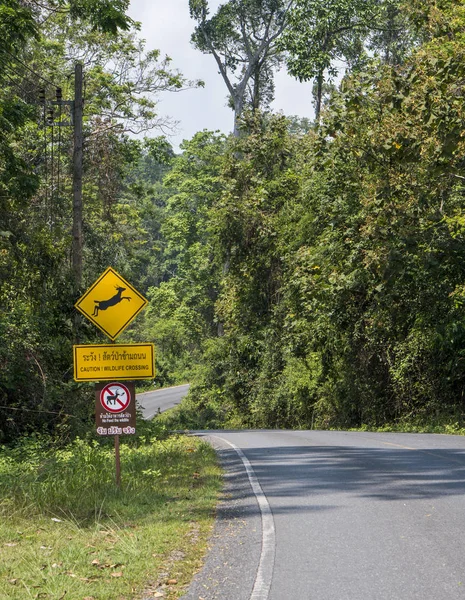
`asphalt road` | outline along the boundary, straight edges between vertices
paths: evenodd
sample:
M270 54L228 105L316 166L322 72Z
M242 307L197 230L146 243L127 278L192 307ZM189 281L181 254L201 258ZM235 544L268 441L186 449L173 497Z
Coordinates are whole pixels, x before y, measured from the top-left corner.
M137 394L136 399L141 408L145 419L150 419L160 412L163 412L179 404L184 396L188 393L189 384L168 388L164 388L151 392L146 392Z
M465 600L465 437L415 434L384 434L349 432L293 431L228 432L218 431L205 433L218 449L227 473L225 494L219 512L211 549L202 572L198 574L186 595L186 600L378 600Z

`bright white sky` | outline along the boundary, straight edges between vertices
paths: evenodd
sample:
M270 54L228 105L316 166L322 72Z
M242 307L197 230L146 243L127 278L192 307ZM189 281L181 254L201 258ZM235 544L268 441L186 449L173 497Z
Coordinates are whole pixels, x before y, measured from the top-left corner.
M190 19L188 0L131 0L129 16L142 24L141 37L146 40L148 50L156 48L173 59L172 66L180 70L187 79L202 79L205 83L205 87L176 93L167 93L160 97L160 114L172 116L179 124L177 134L170 139L176 151L182 139L190 139L196 132L204 129L221 131L228 133L232 130L233 112L227 105L227 91L224 83L218 72L214 58L210 55L204 55L191 46L190 38L196 23ZM285 114L311 118L313 114L311 94L311 83L300 84L284 72L276 74L276 98L273 105L274 111L281 111ZM210 0L211 15L219 4L219 0Z

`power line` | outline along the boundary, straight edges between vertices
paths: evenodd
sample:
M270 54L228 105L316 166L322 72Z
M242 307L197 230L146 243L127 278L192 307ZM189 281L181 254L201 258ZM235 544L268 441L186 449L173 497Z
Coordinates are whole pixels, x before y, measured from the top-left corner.
M47 78L42 76L9 51L0 51L0 64L3 68L5 77L12 89L22 100L31 104L42 105L43 109L42 123L44 148L43 157L44 162L43 187L44 194L45 212L50 228L53 228L54 216L54 202L60 195L61 174L60 170L61 152L61 127L65 125L62 120L62 105L72 106L72 101L62 101L62 88ZM59 105L59 122L55 123L54 105ZM55 100L47 99L50 93L50 85L55 91ZM55 125L59 126L58 141L55 139L54 132ZM46 132L50 125L50 133ZM8 60L7 55L12 59Z
M54 87L58 87L57 84L49 80L33 70L29 66L16 56L5 49L1 49L0 52L7 54L38 78L45 82Z
M3 58L0 54L0 64L1 64L3 68L9 69L13 74L22 79L24 79L24 73L18 70L18 67L15 66L4 57ZM37 84L38 87L43 84Z
M38 99L38 95L43 87L43 83L38 81L26 80L24 72L21 72L10 63L6 62L0 54L0 64L3 69L3 76L9 81L11 86L17 93L22 95L27 98L28 103L33 104L41 103ZM30 81L29 89L27 89L27 82ZM47 89L51 89L49 85L46 85Z
M36 95L29 90L24 89L24 87L21 82L19 82L12 77L11 75L4 71L4 76L9 80L9 84L15 93L21 94L21 95L26 97L29 104L37 104L38 102Z
M44 171L43 175L44 209L51 230L53 228L55 216L55 201L60 198L62 137L61 132L61 127L71 126L76 133L76 121L79 111L75 108L76 102L76 80L75 84L75 101L63 100L62 93L62 87L36 72L16 56L6 50L0 50L0 63L4 68L5 79L9 81L12 87L12 91L16 89L22 100L26 102L42 105L43 109L42 121L43 133L43 149ZM74 198L73 207L78 204L78 191L74 190L78 176L76 172L78 162L82 171L82 131L79 145L74 138L74 155L78 154L78 158L74 157L73 192ZM69 122L62 122L62 106L68 106L71 114ZM75 65L75 81L78 67L80 67L81 95L78 104L82 114L82 65ZM48 99L50 85L55 91L55 100ZM27 73L21 72L20 65L28 72L32 74L37 81L31 81L31 76L27 77ZM73 217L73 235L76 223L80 223L80 217ZM59 107L58 121L55 121L55 106ZM55 125L59 127L58 140L54 134ZM31 102L34 87L37 91L37 97ZM10 56L14 60L8 61L6 55ZM77 271L78 267L76 262L73 268ZM46 133L50 125L50 136ZM76 147L80 148L80 154L76 152ZM79 254L75 248L73 255ZM28 87L24 84L30 81ZM20 81L14 80L16 76Z

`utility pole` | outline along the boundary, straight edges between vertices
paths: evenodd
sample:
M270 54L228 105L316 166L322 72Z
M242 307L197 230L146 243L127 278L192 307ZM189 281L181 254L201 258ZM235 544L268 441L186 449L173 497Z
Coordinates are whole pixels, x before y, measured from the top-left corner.
M83 73L82 64L78 63L75 66L75 93L73 110L74 138L73 165L73 216L72 265L74 277L75 292L79 293L82 287L83 253L83 224L82 178L83 162Z

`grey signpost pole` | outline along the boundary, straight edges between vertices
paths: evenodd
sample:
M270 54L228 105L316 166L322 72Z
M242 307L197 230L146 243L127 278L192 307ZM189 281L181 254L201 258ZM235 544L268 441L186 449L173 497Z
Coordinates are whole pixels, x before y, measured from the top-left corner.
M115 433L114 437L115 459L116 486L119 490L121 487L121 472L120 449L120 444L119 435ZM112 343L115 344L115 340L112 340Z

